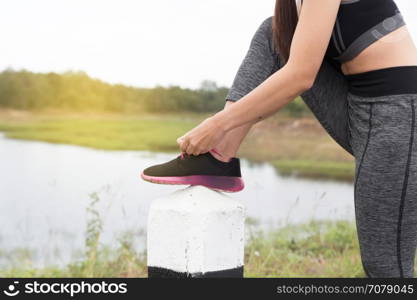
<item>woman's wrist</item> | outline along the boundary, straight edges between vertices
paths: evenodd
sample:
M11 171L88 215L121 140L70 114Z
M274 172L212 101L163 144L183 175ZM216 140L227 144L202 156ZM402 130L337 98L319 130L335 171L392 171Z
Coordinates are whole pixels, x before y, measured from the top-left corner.
M232 129L229 117L226 111L224 110L220 111L211 117L214 123L215 122L216 126L218 126L221 131L227 132L231 130Z

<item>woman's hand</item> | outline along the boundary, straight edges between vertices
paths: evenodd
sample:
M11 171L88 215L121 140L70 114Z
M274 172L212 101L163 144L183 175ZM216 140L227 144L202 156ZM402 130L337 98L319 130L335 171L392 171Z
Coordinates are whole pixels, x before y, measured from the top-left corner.
M181 137L177 139L177 143L179 144L181 151L186 153L190 155L199 155L207 152L214 148L224 137L226 132L219 124L214 117L210 117L204 121L196 127Z

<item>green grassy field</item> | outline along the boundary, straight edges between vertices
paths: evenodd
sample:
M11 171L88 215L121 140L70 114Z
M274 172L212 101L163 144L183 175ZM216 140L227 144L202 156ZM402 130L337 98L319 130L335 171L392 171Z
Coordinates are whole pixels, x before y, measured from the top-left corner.
M337 222L311 222L307 224L285 227L267 234L258 231L255 226L247 225L249 232L249 238L245 251L245 277L364 277L360 260L355 228L353 224L347 222L339 221ZM146 253L137 253L129 240L121 240L118 249L109 249L97 243L87 244L85 259L62 268L52 267L41 269L35 269L30 266L30 259L23 259L27 264L20 263L18 268L4 270L0 270L0 277L137 277L147 277Z
M281 174L286 175L293 175L297 176L301 175L308 178L321 178L325 179L328 178L336 180L347 181L351 181L354 176L354 168L350 162L339 162L325 161L291 160L276 160L271 163L279 170Z
M196 124L196 117L167 116L164 118L151 116L131 117L124 118L117 116L112 117L82 116L41 116L24 120L0 120L0 131L4 131L8 137L16 139L33 140L46 141L44 142L78 145L99 149L112 150L141 150L164 151L174 151L179 149L174 140Z
M41 141L84 146L98 149L115 150L144 150L170 152L178 152L176 139L191 129L209 115L202 114L150 114L136 115L90 114L32 113L13 111L0 111L0 128L9 138ZM238 156L257 162L271 162L283 174L296 174L300 176L352 181L354 166L352 157L343 150L330 138L313 118L307 117L300 119L295 119L282 114L277 115L254 126L239 151Z

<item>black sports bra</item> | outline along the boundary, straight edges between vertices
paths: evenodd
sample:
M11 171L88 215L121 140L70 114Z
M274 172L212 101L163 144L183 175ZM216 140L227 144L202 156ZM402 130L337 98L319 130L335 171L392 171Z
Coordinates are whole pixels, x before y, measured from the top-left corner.
M346 62L353 59L369 46L395 30L405 25L405 23L397 6L393 0L342 0L333 31L330 43L326 53L326 58L332 60L338 64Z
M405 25L405 23L396 5L393 0L344 0L341 4L328 49L325 55L341 63L349 61L354 58L370 45L397 29Z

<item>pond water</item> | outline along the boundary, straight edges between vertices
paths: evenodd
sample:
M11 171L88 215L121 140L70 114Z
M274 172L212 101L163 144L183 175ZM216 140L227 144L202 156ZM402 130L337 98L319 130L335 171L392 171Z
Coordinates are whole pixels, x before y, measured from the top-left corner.
M130 151L103 151L74 146L8 139L0 134L0 267L10 267L13 263L11 253L31 252L30 259L34 266L62 265L76 259L83 250L88 216L86 210L91 202L90 194L96 193L100 199L95 208L99 213L103 224L101 243L113 247L124 234L129 233L134 237L136 248L145 249L145 234L148 209L152 200L160 196L168 194L184 186L172 186L156 185L142 181L139 177L140 171L150 165L163 162L172 159L176 154ZM307 222L312 219L339 219L354 220L353 184L333 181L302 179L294 177L283 177L269 163L255 164L242 159L242 170L246 187L244 191L228 196L241 200L246 205L248 217L256 219L262 229L267 230L288 224Z

